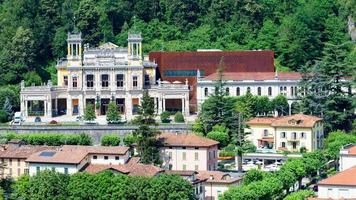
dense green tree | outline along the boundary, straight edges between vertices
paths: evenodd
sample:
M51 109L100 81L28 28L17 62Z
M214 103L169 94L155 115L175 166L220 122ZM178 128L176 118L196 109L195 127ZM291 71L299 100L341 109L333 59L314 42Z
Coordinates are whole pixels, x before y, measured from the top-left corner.
M95 120L96 116L94 108L94 105L92 104L87 104L85 108L84 116L84 120L88 121L92 121Z
M101 137L101 145L104 146L119 146L121 141L120 136L116 135L105 135Z
M111 101L108 106L107 115L106 114L106 119L108 123L116 123L120 121L121 120L121 116L118 111L118 108L115 102Z
M315 195L315 193L313 191L309 190L299 190L299 191L292 193L285 197L284 200L301 200L308 199L308 197L314 197Z
M216 125L211 129L213 130L209 132L206 137L208 138L219 142L219 148L223 148L228 145L230 141L228 132L230 131L225 127L221 125Z
M252 169L248 171L245 175L243 180L243 184L247 185L253 182L259 181L263 180L264 176L264 172L260 171L262 170L254 169Z
M339 152L342 147L347 144L349 144L356 143L356 137L355 132L351 134L348 134L342 131L335 131L330 133L329 133L327 138L325 142L325 147L326 153L329 159L337 159L339 156Z
M279 95L272 100L272 105L274 109L275 110L277 111L279 116L284 115L288 115L289 111L289 105L287 100L285 96L281 95Z
M2 111L3 109L4 113L5 111L7 115L7 121L11 121L13 117L13 113L14 114L10 100L7 98L6 97L3 107Z
M155 116L154 101L149 95L147 90L145 91L141 99L140 104L138 111L139 115L134 121L139 127L133 133L136 138L137 146L137 151L141 158L140 160L142 163L149 164L153 163L154 164L160 164L161 162L159 152L159 143L156 137L159 133L156 129L149 127L156 124L154 117Z
M346 77L351 77L355 67L346 61L346 53L348 48L350 48L347 44L337 45L327 44L323 52L323 57L313 65L304 68L304 76L301 85L303 88L307 88L307 93L303 99L303 106L306 113L317 115L324 118L326 132L334 130L351 130L353 120L355 119L353 103L354 94L352 94L349 88L351 87L351 81Z

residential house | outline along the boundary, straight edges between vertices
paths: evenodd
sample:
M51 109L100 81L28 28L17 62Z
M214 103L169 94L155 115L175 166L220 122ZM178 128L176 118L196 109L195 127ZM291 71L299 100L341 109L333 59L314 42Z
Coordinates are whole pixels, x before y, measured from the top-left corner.
M354 144L348 144L350 145L346 145L341 149L340 153L339 164L339 170L342 171L346 170L352 167L356 166L356 145Z
M300 114L296 114L294 115L285 116L279 117L261 117L253 118L245 123L250 127L244 131L250 132L247 137L257 148L265 148L279 150L284 150L294 152L299 152L303 146L308 152L313 151L319 149L323 147L324 130L323 123L322 119L317 117L308 115Z
M332 176L319 182L318 185L318 199L356 199L356 167L351 167Z
M216 171L198 171L198 176L197 174L198 179L207 181L203 182L205 190L205 199L208 200L218 200L220 195L221 195L232 186L236 186L240 184L243 178L239 177L233 177L229 174L224 172Z
M161 152L161 158L163 162L163 168L169 170L192 170L190 171L206 170L213 171L217 169L218 153L218 142L213 140L190 133L163 133L157 137L160 142L161 142L162 146L160 150Z
M129 160L130 156L130 152L128 147L119 146L115 147L93 146L85 146L65 145L55 150L47 150L38 152L28 157L26 161L29 167L29 173L31 176L42 170L47 169L56 171L61 172L67 174L72 174L84 170L89 164L110 165L114 165L125 164Z
M51 150L57 147L54 147L44 146L24 145L21 141L17 140L13 140L8 143L8 144L1 146L0 153L0 159L1 163L0 172L0 177L3 178L13 178L15 179L20 176L24 174L28 174L29 170L28 163L25 162L26 159L33 154L40 151L47 150Z

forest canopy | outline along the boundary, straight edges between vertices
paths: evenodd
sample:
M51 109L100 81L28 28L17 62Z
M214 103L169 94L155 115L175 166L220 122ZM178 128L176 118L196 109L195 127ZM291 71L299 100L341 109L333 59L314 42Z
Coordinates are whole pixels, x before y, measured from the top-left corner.
M108 0L1 0L0 15L0 65L0 85L17 84L24 78L27 84L38 83L55 77L55 61L66 54L66 39L68 31L72 31L75 27L83 33L84 41L92 46L109 41L125 47L128 30L134 27L142 32L144 39L144 52L159 50L172 51L194 50L204 48L210 48L226 50L240 50L269 49L275 51L276 64L280 69L296 71L308 62L312 62L321 55L326 43L340 44L350 40L347 31L347 19L349 15L355 15L355 6L351 0L315 0L311 1L297 0L261 0L255 1L245 0Z

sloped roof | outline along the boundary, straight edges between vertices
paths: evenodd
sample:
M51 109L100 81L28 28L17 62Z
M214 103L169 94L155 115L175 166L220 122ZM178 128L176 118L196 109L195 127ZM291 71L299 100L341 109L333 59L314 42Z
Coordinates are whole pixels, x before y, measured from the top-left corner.
M318 185L326 185L345 186L355 186L356 188L356 167L353 167L338 173L330 177L319 182Z
M203 180L204 180L205 178L206 182L217 183L228 183L230 184L237 183L243 179L240 177L232 177L227 173L219 171L198 171L197 178Z
M284 116L286 117L281 117L272 122L271 126L276 127L310 127L310 128L314 126L316 122L323 120L321 118L309 115L299 114L294 114L296 115Z
M310 128L314 126L316 122L323 120L321 118L309 115L301 114L296 114L294 115L278 117L259 117L253 118L246 122L246 124L250 125L261 124L271 125L273 127L301 127L306 128L304 127Z
M279 73L271 72L226 72L224 73L223 74L223 80L232 80L236 81L253 80L257 81L272 80L298 80L302 78L302 74L297 72L277 72ZM218 80L218 76L217 72L203 78L203 80Z
M220 144L219 143L219 142L200 136L196 135L192 133L176 133L178 134L172 133L163 133L158 136L158 140L165 146L178 147L209 147Z
M39 152L45 150L53 150L59 147L48 146L44 146L26 145L22 145L18 147L14 147L7 145L5 150L1 151L0 152L0 158L12 158L25 159L37 152Z
M60 148L56 150L45 151L41 151L31 155L26 161L29 162L55 163L59 163L74 164L80 163L88 154L99 154L122 155L126 154L126 153L129 149L128 147L118 146L113 147L95 146L91 146L69 145L65 145ZM54 154L51 156L44 156L40 154L44 152L50 152Z

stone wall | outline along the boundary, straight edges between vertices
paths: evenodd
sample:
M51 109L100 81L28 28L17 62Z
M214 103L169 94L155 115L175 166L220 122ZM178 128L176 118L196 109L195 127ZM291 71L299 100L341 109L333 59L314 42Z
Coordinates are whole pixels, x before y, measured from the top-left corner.
M131 133L139 127L133 125L109 126L91 125L75 126L58 126L52 125L30 126L23 125L19 126L6 126L0 127L0 135L9 132L14 132L18 134L41 133L55 133L72 134L76 134L85 133L91 136L93 139L94 144L100 144L101 136L109 134L115 134L119 135L123 137L127 134ZM157 129L163 132L168 132L175 133L177 132L181 133L185 133L189 131L188 125L184 124L177 124L173 125L158 126Z

